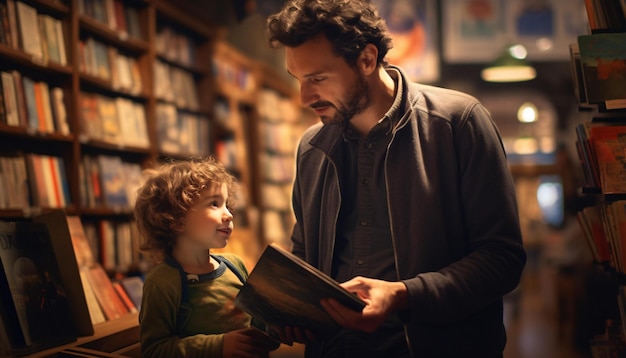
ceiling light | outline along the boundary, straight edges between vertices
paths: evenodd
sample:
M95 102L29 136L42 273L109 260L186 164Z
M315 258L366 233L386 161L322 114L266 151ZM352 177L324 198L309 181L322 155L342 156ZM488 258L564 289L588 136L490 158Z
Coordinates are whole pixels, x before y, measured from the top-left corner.
M536 76L536 71L525 59L527 55L526 49L521 45L514 45L506 48L503 54L487 67L482 70L481 75L482 79L489 82L515 82L533 80Z
M538 117L538 112L537 108L533 103L529 102L524 102L519 108L517 112L517 117L520 122L525 123L532 123L537 121Z

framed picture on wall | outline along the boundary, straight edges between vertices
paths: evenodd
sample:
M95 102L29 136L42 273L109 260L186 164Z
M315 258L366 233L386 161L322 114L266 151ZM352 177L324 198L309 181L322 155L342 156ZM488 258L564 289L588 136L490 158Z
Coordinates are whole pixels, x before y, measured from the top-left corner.
M385 20L390 34L393 40L393 47L387 55L387 59L390 64L399 66L403 69L409 78L415 81L426 83L437 81L440 75L439 62L439 54L437 30L437 15L436 2L432 0L371 0L377 8L379 13Z
M444 60L451 63L462 62L483 62L493 60L501 50L501 44L505 43L505 35L506 27L504 23L505 16L504 0L445 0L442 6L442 23Z
M443 51L444 61L451 63L483 63L491 61L498 57L507 45L522 44L527 48L529 60L550 61L569 61L569 43L575 43L578 35L588 33L588 28L584 0L574 0L566 2L558 0L444 0L442 7Z

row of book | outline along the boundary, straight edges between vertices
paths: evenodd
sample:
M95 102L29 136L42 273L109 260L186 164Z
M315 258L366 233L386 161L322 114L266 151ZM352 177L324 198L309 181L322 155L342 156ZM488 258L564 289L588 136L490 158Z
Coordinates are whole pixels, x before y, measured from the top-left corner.
M72 203L64 160L60 157L30 153L24 155L9 157L0 157L0 209L49 208L63 208ZM91 208L108 207L117 210L127 210L133 206L136 198L136 191L142 183L142 169L139 164L121 161L120 157L103 155L95 156L84 155L79 166L80 184L80 202L83 207Z
M185 34L170 26L163 26L158 29L155 39L155 43L156 53L163 58L175 63L190 67L196 65L196 45L193 39Z
M190 72L174 66L169 65L157 59L154 63L154 92L157 99L173 103L179 108L197 112L199 108L198 94L194 78Z
M626 274L626 201L622 200L617 200L612 202L586 207L577 213L577 218L581 228L596 262L608 264L615 272L622 274Z
M123 161L118 156L102 155L95 156L85 155L81 158L79 166L80 203L82 207L92 208L107 207L114 210L121 211L126 211L133 207L136 197L136 192L143 182L142 175L142 169L140 164Z
M107 236L112 236L106 231L113 228L122 227L127 229L114 229L121 233L125 230L129 232L120 235L130 236L131 223L113 223L107 220L102 220L98 222L82 222L78 216L66 215L60 212L53 212L39 217L40 221L45 221L50 226L54 226L55 222L67 222L67 228L70 236L76 262L80 275L82 285L92 324L96 324L120 318L129 313L136 313L140 310L143 281L139 276L124 276L119 279L110 279L110 271L127 272L129 266L126 266L124 271L118 271L122 268L116 265L109 259L110 253L102 254L112 244L102 241L98 241L97 231ZM138 253L132 245L119 245L119 250L125 255L131 257ZM121 239L119 243L126 243Z
M131 271L137 271L137 269L144 266L145 258L140 254L139 239L134 222L121 220L121 221L102 219L95 221L86 221L82 223L83 229L89 246L90 254L96 262L100 263L105 270L110 273L125 273Z
M218 57L213 57L212 68L213 74L217 80L236 86L236 87L245 91L251 91L256 87L256 83L253 74L247 69L239 65L232 61L224 60Z
M572 74L575 95L581 107L589 107L600 106L608 110L626 108L626 86L624 86L624 68L626 68L626 32L619 33L601 33L579 36L577 43L570 44L570 51Z
M601 30L622 31L626 31L626 2L622 0L585 0L586 10L589 25L591 30Z
M262 171L262 177L264 181L276 183L290 183L293 181L295 173L295 155L276 155L265 152L259 153L259 154Z
M208 155L210 148L209 131L209 120L207 116L181 111L174 105L166 103L158 103L156 106L156 120L158 147L161 152L169 154L197 155L201 156Z
M142 148L148 148L150 144L147 127L145 108L141 103L135 102L123 97L110 97L98 94L83 92L80 98L80 109L82 120L81 135L85 137L85 140L98 140L121 146L128 146Z
M292 124L298 123L301 118L301 114L300 109L296 103L292 99L284 97L274 90L265 88L259 91L259 98L257 106L259 113L263 119L269 122L284 122Z
M110 29L119 33L122 38L129 36L140 39L143 39L140 23L140 19L138 10L131 6L126 6L122 0L79 0L78 3L80 14L91 18L105 25Z
M577 139L576 144L579 158L583 171L583 185L587 188L599 188L605 194L619 194L626 193L626 157L623 153L626 153L626 125L617 124L619 119L614 122L587 122L577 125L576 130Z
M39 208L62 208L71 203L71 198L64 161L61 157L27 153L22 156L6 157L0 157L0 209L22 209L34 207Z
M140 309L143 284L141 277L128 277L112 280L91 252L80 218L76 216L67 216L63 210L54 210L33 217L32 221L0 222L0 237L3 243L0 247L0 305L1 329L0 356L22 356L38 352L47 348L75 341L77 337L94 335L94 324L117 319L131 313L136 313Z
M65 102L64 90L60 87L53 86L44 81L36 81L22 74L16 70L1 72L0 111L0 123L28 128L33 131L44 133L51 133L56 132L68 135L70 130Z
M111 86L114 90L123 91L134 95L138 95L142 92L143 84L137 59L120 53L116 47L112 46L108 46L101 42L90 37L85 40L79 42L78 52L79 56L79 67L82 72L102 79L110 82Z
M67 57L65 45L65 39L62 22L58 19L46 14L39 14L35 8L28 4L20 1L11 0L7 0L0 4L0 11L2 15L0 19L0 43L4 44L11 47L22 50L37 60L46 63L50 61L63 65L67 65Z

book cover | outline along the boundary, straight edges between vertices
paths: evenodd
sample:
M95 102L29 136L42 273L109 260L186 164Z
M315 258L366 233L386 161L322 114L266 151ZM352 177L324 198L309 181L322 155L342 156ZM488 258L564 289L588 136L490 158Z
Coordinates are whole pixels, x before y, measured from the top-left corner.
M166 153L180 153L180 145L179 138L180 136L178 119L176 107L174 105L158 103L156 107L156 115L157 137L159 150Z
M28 116L24 91L22 77L21 73L17 70L13 70L12 74L14 78L14 83L17 97L18 111L20 126L24 127L28 127Z
M54 124L58 131L63 134L68 135L70 134L69 124L67 118L67 111L65 106L63 89L59 87L55 87L51 89L51 103L53 112Z
M71 196L68 179L66 171L65 162L62 157L52 157L53 161L55 165L56 171L58 174L60 190L63 204L64 202L64 207L72 204Z
M56 188L54 180L55 180L54 174L50 165L49 156L44 155L40 155L39 163L41 167L41 170L45 187L48 194L49 203L49 207L57 208L62 206L60 202L57 195Z
M139 39L143 39L143 35L142 35L140 26L139 15L137 9L131 6L126 6L124 10L128 29L129 36Z
M124 120L124 118L118 118L118 114L116 104L113 98L102 96L97 97L99 115L102 127L102 139L107 142L115 144L122 144L122 134L120 126L120 119Z
M60 266L60 274L65 282L70 282L73 284L67 286L68 299L71 304L72 316L79 336L88 336L94 334L93 323L91 319L85 293L79 270L83 262L79 262L80 255L86 255L85 250L90 249L80 226L80 219L76 216L67 216L63 210L55 210L33 217L34 222L45 224L48 229L57 262L65 263ZM80 245L86 245L86 247Z
M41 41L41 51L43 55L41 59L42 63L48 63L49 59L48 47L46 41L47 43L45 32L45 28L44 19L42 14L38 14L36 15L37 19L37 29L39 32L39 37Z
M100 155L97 157L100 173L100 181L105 204L110 207L125 208L129 206L126 191L126 186L123 163L120 157L117 157L105 155Z
M100 261L104 270L111 272L117 270L117 258L116 235L114 222L110 220L98 220L98 235L100 242Z
M98 302L93 289L87 276L86 271L90 269L87 267L83 267L79 270L81 282L83 288L86 302L88 307L90 319L93 325L100 323L105 322L106 318L103 311Z
M90 139L94 139L98 140L102 139L102 135L103 129L98 106L98 101L95 95L92 94L82 93L80 97L81 127L81 134Z
M624 86L624 76L626 76L626 33L598 33L600 34L582 35L578 37L578 43L580 58L583 68L583 75L587 92L587 99L589 103L600 104L605 104L608 109L621 108L626 108L626 86Z
M50 203L49 192L47 191L44 179L43 170L41 163L41 156L37 154L27 153L25 157L29 180L31 199L31 205L38 207L49 207Z
M128 295L119 281L113 281L112 284L120 298L129 312L133 313L137 313L138 312L137 308L132 301Z
M7 323L14 327L20 327L24 345L13 347L16 351L35 352L50 347L70 342L76 340L76 328L71 318L71 310L67 290L69 283L64 282L60 271L60 267L54 252L54 247L45 224L32 222L0 222L0 255L2 275L7 281L12 302L6 302L4 294L2 303L5 309L16 311L17 322L11 322ZM8 292L3 287L3 293Z
M62 65L67 65L67 59L65 43L65 38L63 30L63 23L59 20L55 18L54 25L56 38L56 42L58 47L59 57L59 63Z
M133 123L135 127L135 133L137 133L137 137L134 141L135 145L139 147L146 148L150 147L150 141L148 133L145 108L143 104L134 102L132 104L133 111L133 115L128 115L133 118ZM208 137L208 127L206 132Z
M613 194L626 193L626 163L626 126L612 125L606 125L604 126L594 126L590 127L590 138L594 153L597 165L601 187L604 194Z
M37 121L38 125L37 129L42 133L50 132L54 131L48 127L48 121L46 117L46 114L44 106L43 82L34 82L33 86L35 103L37 116Z
M43 32L47 49L48 55L50 60L56 63L61 63L58 40L56 26L55 22L59 21L54 18L48 15L39 15L43 20L44 30Z
M267 246L235 299L235 305L252 316L257 321L268 327L275 326L296 326L308 328L319 337L335 332L339 327L318 302L323 298L335 298L344 305L356 311L361 311L366 304L355 295L342 288L336 281L303 260L273 244Z
M6 2L9 24L9 29L11 41L11 48L19 48L19 38L17 20L17 12L15 0L6 0Z
M25 102L26 106L26 112L28 120L28 127L33 130L39 130L39 118L37 110L37 106L35 98L35 82L28 77L22 75L22 81L24 93Z
M15 86L14 79L13 75L9 72L2 71L1 75L2 85L2 93L4 100L5 112L6 124L14 126L19 126L20 122L17 98L17 94Z
M121 317L129 312L119 297L114 288L111 281L102 266L97 264L85 271L88 279L98 302L107 320L113 320Z
M33 7L20 1L16 1L16 8L21 45L23 50L27 53L38 59L43 59L42 42L40 36L40 32L38 28L38 23L37 10Z
M43 156L44 165L48 165L49 169L48 169L51 175L53 191L53 195L55 202L55 207L60 208L65 207L66 205L63 189L63 185L61 181L62 180L60 172L56 162L57 157L47 156Z
M141 309L141 305L143 290L143 280L138 276L128 276L120 280L120 283L128 295L131 300L139 311Z
M59 129L55 127L50 97L50 91L48 83L42 81L36 84L41 87L41 92L43 109L44 117L46 121L46 126L47 132L54 132Z

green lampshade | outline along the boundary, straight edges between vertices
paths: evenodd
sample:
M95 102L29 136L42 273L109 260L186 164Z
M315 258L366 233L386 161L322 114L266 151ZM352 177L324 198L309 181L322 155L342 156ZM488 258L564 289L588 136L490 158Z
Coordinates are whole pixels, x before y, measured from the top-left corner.
M507 48L502 55L493 62L487 67L482 70L481 75L482 79L489 82L516 82L532 80L536 77L536 70L525 60L526 54L525 49L520 50L520 45L507 47Z

